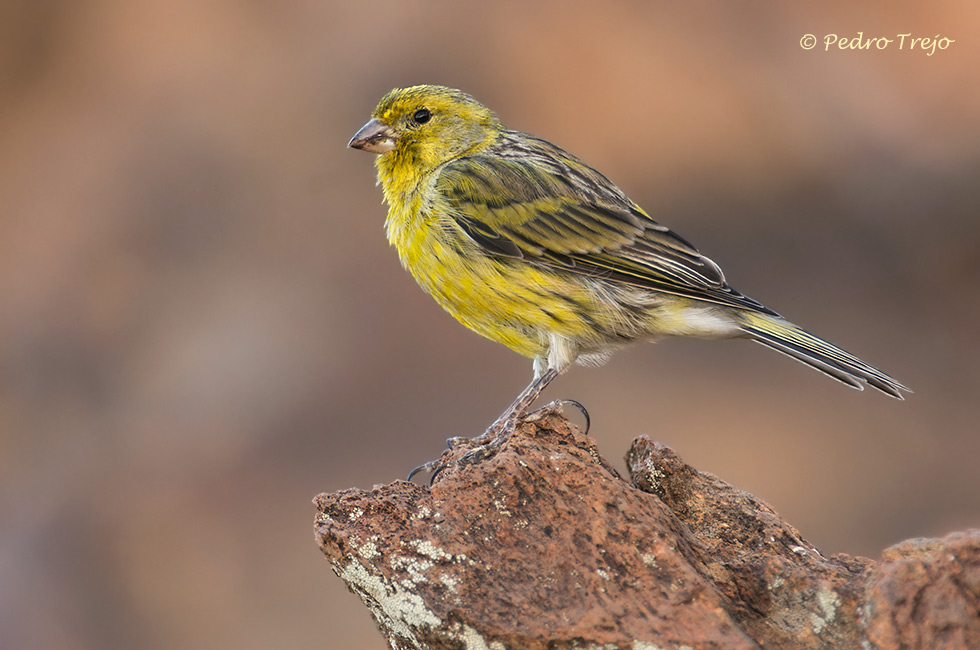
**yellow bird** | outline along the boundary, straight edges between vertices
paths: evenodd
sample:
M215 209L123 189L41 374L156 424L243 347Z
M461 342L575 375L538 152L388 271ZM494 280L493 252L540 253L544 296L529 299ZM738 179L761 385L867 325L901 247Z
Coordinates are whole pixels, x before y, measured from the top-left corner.
M909 389L881 371L840 348L804 330L729 286L720 268L687 241L652 218L603 175L555 145L529 134L508 130L491 111L461 91L439 86L424 85L390 91L379 103L370 120L352 139L348 146L377 154L376 165L388 210L386 231L404 266L436 301L467 327L533 360L534 379L479 441L504 440L542 390L573 363L600 364L615 350L635 341L650 341L669 336L749 339L787 354L854 388L862 389L865 383L897 399Z

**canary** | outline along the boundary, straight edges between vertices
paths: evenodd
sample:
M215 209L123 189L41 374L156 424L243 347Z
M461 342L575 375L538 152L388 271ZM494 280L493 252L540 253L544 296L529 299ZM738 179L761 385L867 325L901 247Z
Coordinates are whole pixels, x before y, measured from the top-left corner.
M376 167L388 210L386 233L404 265L425 291L465 326L533 360L534 379L482 438L484 443L510 432L542 390L573 363L600 364L616 349L636 341L651 341L665 337L746 338L789 355L856 389L869 385L897 399L909 389L881 371L840 348L808 332L730 286L718 265L703 255L685 239L654 220L602 174L560 148L540 138L506 128L491 111L464 92L440 86L424 85L391 91L382 98L369 121L352 139L348 146L377 154Z

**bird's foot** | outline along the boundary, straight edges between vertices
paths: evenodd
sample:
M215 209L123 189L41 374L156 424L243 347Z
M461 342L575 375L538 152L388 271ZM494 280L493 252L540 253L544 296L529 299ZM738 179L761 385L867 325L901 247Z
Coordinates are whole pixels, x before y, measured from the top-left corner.
M481 435L471 438L460 436L450 438L446 440L448 449L440 458L418 466L409 473L407 480L411 481L414 476L422 471L431 473L429 483L430 487L434 483L437 476L453 462L452 457L455 450L462 447L476 447L461 456L456 462L460 465L471 464L491 457L496 454L500 447L516 429L517 425L523 419L519 414L509 413L503 415L496 421Z
M447 442L448 449L440 458L421 465L412 470L408 476L409 482L417 474L424 471L430 473L429 486L433 485L439 474L454 462L461 466L473 464L493 457L516 430L522 422L535 422L549 415L562 414L565 406L572 406L581 412L585 420L585 434L590 429L590 415L582 404L573 400L556 400L537 410L525 415L514 411L509 411L501 416L481 435L471 438L461 436L449 438ZM454 451L464 447L473 447L453 462Z
M446 442L448 449L452 450L462 446L481 446L487 444L491 441L490 432L490 428L487 431L480 435L472 438L461 436L452 437L447 439Z
M489 427L485 433L478 437L473 439L477 446L459 459L458 464L462 466L476 463L493 457L514 432L518 425L526 418L519 414L509 413L502 416Z
M549 415L564 415L564 407L571 406L578 410L584 418L585 422L583 433L588 434L591 426L591 420L590 415L585 407L579 401L564 399L558 399L528 414L521 420L525 422L536 422Z

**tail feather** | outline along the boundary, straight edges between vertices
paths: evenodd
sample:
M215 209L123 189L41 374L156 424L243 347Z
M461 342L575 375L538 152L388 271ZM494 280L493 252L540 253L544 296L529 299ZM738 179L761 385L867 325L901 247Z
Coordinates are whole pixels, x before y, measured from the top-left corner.
M742 326L743 331L754 341L781 352L822 372L831 377L861 391L865 383L897 399L904 399L902 392L912 391L888 375L844 350L784 320L770 316L751 314Z

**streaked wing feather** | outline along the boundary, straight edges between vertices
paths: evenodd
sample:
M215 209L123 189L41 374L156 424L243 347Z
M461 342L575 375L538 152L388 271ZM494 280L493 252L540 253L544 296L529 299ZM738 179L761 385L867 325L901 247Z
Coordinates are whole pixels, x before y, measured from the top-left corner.
M460 158L442 168L436 187L450 204L451 216L465 233L488 252L588 275L665 292L772 314L775 313L729 287L720 268L683 238L653 220L601 174L550 143L522 134L507 132L499 143L482 154Z

